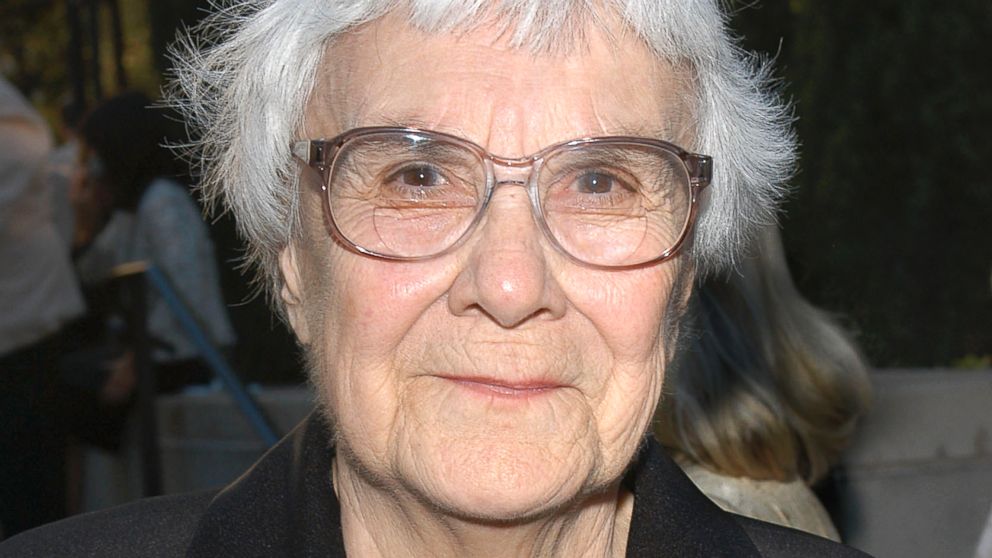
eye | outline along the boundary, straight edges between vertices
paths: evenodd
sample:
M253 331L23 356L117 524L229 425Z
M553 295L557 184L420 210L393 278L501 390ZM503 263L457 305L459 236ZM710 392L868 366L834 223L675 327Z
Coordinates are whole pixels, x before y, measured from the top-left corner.
M625 186L616 176L601 172L587 172L578 177L574 183L575 187L580 193L599 194L604 194L609 193L615 189L625 187Z
M395 172L387 180L387 182L397 182L406 187L413 188L430 188L443 185L447 182L442 174L429 165L417 165L406 167Z

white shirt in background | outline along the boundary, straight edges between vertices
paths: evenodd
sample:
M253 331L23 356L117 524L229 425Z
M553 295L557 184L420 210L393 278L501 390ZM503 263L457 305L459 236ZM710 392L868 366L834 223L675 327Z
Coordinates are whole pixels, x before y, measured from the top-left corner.
M45 181L40 179L41 169L52 147L51 136L43 119L12 85L0 76L0 356L30 345L57 331L68 321L82 314L85 307L70 261L70 247L62 238L54 222L52 198Z

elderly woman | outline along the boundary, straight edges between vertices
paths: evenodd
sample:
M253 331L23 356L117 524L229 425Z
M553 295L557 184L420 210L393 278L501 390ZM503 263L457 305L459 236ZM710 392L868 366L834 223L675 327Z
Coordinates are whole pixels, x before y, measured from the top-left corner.
M219 556L860 556L833 542L722 512L699 492L647 434L668 364L676 351L682 315L695 275L733 261L752 224L770 220L793 154L787 113L762 91L761 76L731 43L715 1L330 2L278 0L238 3L204 26L216 42L198 40L180 59L181 104L200 128L205 195L234 212L251 247L249 254L303 347L321 409L233 484L218 492L154 500L57 526L9 547L22 553Z

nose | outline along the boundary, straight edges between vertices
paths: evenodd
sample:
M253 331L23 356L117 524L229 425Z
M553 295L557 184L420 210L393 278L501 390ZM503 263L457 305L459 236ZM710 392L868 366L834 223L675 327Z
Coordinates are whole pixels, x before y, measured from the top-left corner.
M497 188L487 210L486 219L477 231L478 237L470 244L468 258L451 288L448 299L449 308L456 315L484 314L504 328L513 328L533 319L557 319L565 312L565 298L560 286L552 275L542 241L542 233L532 217L526 188L510 183Z

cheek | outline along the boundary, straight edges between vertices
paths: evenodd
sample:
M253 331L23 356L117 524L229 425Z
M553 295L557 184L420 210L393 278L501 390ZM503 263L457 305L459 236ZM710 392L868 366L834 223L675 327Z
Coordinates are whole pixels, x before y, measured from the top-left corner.
M396 348L413 325L442 297L451 281L451 271L443 264L416 263L408 264L378 261L348 254L329 265L338 271L328 276L332 302L324 313L324 322L337 338L329 339L327 334L324 341L339 344L339 350L345 350L354 355L362 355L363 359L376 357L381 358L393 355Z
M324 272L310 281L321 281L320 296L311 320L318 325L311 349L317 361L312 374L343 440L362 440L369 450L381 457L386 451L397 419L403 385L406 379L396 372L406 368L401 364L407 356L400 350L411 329L443 295L450 270L441 263L401 264L377 261L344 252L328 259L318 267Z
M566 289L574 306L593 326L618 366L643 365L665 354L666 347L662 337L667 317L666 313L673 284L674 271L649 269L618 273L607 271L605 276L575 277L568 280Z
M603 278L585 277L568 282L570 295L574 305L592 325L610 361L594 399L594 412L601 444L606 449L604 456L608 463L604 470L610 470L627 465L619 461L611 463L612 456L628 456L635 450L649 424L660 393L667 357L672 348L666 334L666 321L675 317L666 315L677 269L673 264L666 269L652 268L630 272L609 274Z

